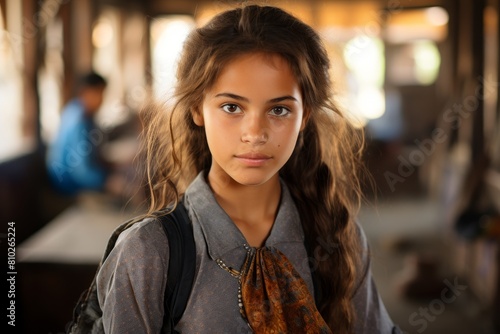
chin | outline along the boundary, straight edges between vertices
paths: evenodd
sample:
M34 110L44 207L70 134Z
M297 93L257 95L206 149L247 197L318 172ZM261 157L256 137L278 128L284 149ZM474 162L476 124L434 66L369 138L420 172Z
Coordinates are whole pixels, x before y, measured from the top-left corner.
M241 173L235 173L234 175L230 175L234 182L244 186L259 186L264 184L270 180L277 175L277 172L273 174L265 173L258 171L250 171Z

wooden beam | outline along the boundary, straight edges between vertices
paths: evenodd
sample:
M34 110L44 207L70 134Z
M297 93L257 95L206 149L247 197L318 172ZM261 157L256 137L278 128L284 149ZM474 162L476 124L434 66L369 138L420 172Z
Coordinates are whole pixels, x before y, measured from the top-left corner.
M75 82L73 67L73 50L71 46L72 45L71 22L71 9L70 7L73 2L69 2L61 6L60 11L60 15L63 27L63 51L62 53L64 73L62 99L63 97L63 104L65 104L73 97L74 93L74 80Z
M5 29L7 25L6 5L6 0L0 0L0 9L2 17L2 20L4 25L3 29ZM2 28L1 26L0 29Z
M41 59L40 44L41 37L40 34L41 30L36 18L39 13L38 1L34 0L23 0L22 3L22 26L23 48L24 46L23 55L24 70L23 83L23 109L22 132L24 137L28 139L35 139L35 144L41 143L40 128L40 117L38 87L38 71Z
M500 0L496 0L495 6L497 15L497 83L500 81ZM497 126L500 122L500 88L497 84L497 98L496 122ZM500 308L500 268L498 275L499 285L499 292L498 290L499 298L499 310ZM500 248L498 257L500 262ZM499 330L500 332L500 319L499 322ZM500 129L496 129L496 131L500 131Z
M146 13L148 15L153 16L178 14L193 15L196 11L198 5L208 1L166 1L152 0L147 2Z
M94 1L90 0L69 1L61 5L60 14L63 26L63 52L64 74L63 97L63 104L65 104L75 96L76 92L76 81L79 74L92 70L92 58L93 54L92 37L92 26L95 15L95 8Z
M500 311L500 245L497 241L496 267L497 271L496 283L495 292L494 290L495 295L493 303L491 312L493 320L493 327L494 332L499 333L500 331L500 317L498 317L498 315Z
M446 43L450 60L449 68L450 72L450 85L451 89L449 91L450 96L456 96L460 91L460 64L460 26L461 22L460 17L460 4L454 0L448 0L446 4L446 8L449 14L448 33L448 41ZM452 147L457 143L459 134L458 127L450 126L449 141L445 144L450 148ZM443 63L442 66L446 66Z
M92 67L92 56L93 52L92 39L93 9L93 0L79 0L77 1L72 1L71 12L71 25L69 33L72 37L72 42L71 47L74 54L79 56L73 58L73 71L78 74L90 71Z
M486 0L474 0L472 4L472 37L471 45L472 47L472 70L471 77L474 81L484 77L485 57L484 32L484 12L486 5ZM473 115L472 150L472 161L475 161L484 154L485 147L484 128L484 89L480 89L474 94L477 94L477 108L473 111ZM482 84L478 80L477 85Z

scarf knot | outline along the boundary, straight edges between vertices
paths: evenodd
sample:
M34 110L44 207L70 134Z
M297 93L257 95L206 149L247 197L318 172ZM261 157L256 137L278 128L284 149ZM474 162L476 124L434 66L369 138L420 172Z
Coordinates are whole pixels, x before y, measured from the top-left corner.
M250 251L241 272L241 294L244 314L250 326L255 333L311 333L331 334L331 331L317 309L313 298L305 282L284 254L274 247L262 247Z

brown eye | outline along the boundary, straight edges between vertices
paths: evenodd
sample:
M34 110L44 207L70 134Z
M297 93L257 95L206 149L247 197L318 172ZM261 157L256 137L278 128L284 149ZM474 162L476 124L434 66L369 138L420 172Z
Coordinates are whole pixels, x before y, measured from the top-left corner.
M223 105L222 108L224 111L231 114L240 113L241 111L238 105L234 104L225 104L227 105Z
M279 106L272 108L270 112L273 116L285 116L289 114L290 112L290 110L288 108L280 106Z

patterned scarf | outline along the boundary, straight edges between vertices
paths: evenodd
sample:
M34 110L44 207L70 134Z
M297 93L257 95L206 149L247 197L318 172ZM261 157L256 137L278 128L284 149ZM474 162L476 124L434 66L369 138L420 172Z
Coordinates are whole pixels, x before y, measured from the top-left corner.
M240 280L241 286L241 301L242 313L255 333L315 333L328 334L332 333L317 309L314 301L304 281L284 254L275 248L262 247L249 252L247 259L242 269Z

